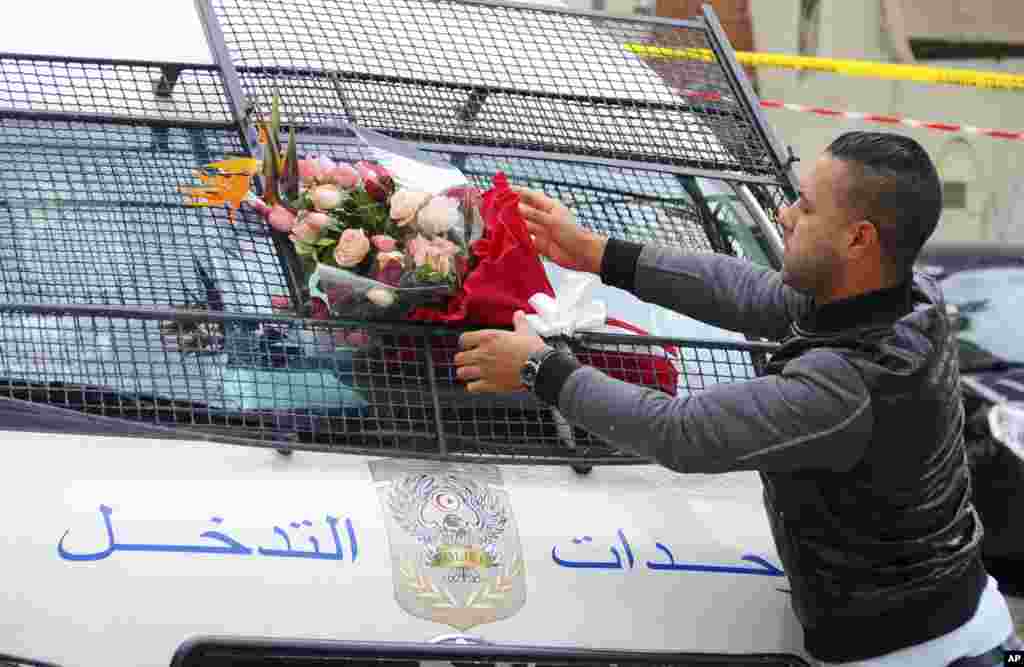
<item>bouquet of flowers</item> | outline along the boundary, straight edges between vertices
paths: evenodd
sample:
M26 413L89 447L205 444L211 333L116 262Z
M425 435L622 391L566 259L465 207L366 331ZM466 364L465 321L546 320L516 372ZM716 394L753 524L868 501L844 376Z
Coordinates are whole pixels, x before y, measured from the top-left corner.
M573 338L576 331L602 331L606 324L640 335L644 332L607 317L603 307L598 318L574 299L556 295L518 208L519 196L499 171L486 193L471 187L461 172L402 142L357 126L348 126L376 158L348 164L323 155L299 157L293 130L285 152L274 143L279 131L276 97L270 123L259 126L262 160L241 158L214 163L221 173L203 178L205 187L187 189L192 198L238 208L244 202L263 214L272 229L287 234L301 263L309 294L308 313L315 319L415 320L454 325L510 327L517 309L551 320L543 335ZM678 351L666 347L662 356L591 348L588 362L622 379L675 392L678 374L671 361ZM252 176L262 171L264 189L260 198L246 190Z
M339 163L325 155L299 157L293 128L286 151L277 146L280 128L279 98L275 95L269 122L257 124L259 157L227 159L207 166L214 174L197 173L204 186L183 188L193 205L225 204L235 210L244 202L260 212L274 230L288 235L303 272L309 294L308 313L317 320L333 317L367 320L391 320L407 318L413 311L445 306L446 300L459 290L469 270L469 244L483 232L479 211L481 198L462 173L404 143L350 124L349 128L379 159ZM250 192L251 179L259 173L264 181L261 197Z
M468 270L467 228L473 224L472 189L451 187L436 193L398 185L394 176L382 165L361 160L352 165L321 156L297 160L298 183L295 197L289 203L279 202L266 212L269 224L276 230L288 233L308 279L311 313L314 318L339 317L366 320L405 318L416 308L442 305L460 287Z

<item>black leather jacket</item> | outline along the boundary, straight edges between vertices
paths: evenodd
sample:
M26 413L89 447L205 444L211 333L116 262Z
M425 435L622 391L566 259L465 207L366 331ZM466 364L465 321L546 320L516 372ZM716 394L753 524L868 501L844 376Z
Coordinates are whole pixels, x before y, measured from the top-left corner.
M708 253L690 253L613 241L607 247L601 276L605 283L631 291L639 297L727 329L784 341L761 378L710 386L692 394L673 396L615 380L562 356L549 357L539 370L535 391L571 421L619 446L681 472L760 471L764 485L766 507L782 563L791 585L793 607L804 629L806 649L819 660L838 662L869 658L938 637L965 623L975 611L987 578L980 560L981 524L971 502L970 478L963 441L963 418L955 341L938 288L928 279L814 308L812 300L783 285L778 273L729 257Z
M779 372L790 359L818 346L845 350L870 390L874 425L868 446L860 460L848 471L800 471L788 473L762 473L766 504L776 542L788 571L801 573L791 579L794 608L804 627L807 650L827 662L864 659L943 635L971 618L987 579L980 561L981 523L971 503L971 485L963 439L963 415L955 341L938 290L922 282L912 290L907 287L869 295L818 310L800 324L793 324L791 335L770 363L768 372Z

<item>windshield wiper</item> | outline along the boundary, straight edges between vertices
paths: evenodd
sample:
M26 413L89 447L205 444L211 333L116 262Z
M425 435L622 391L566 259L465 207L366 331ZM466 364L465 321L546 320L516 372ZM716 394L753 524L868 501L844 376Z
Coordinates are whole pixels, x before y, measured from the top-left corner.
M965 337L960 337L958 341L958 348L959 364L961 372L1006 371L1024 367L1024 363L1008 360L997 356Z
M980 360L976 362L968 363L961 363L960 368L961 372L977 372L1000 371L1006 371L1024 368L1024 363L1008 361L1000 359L994 359L990 361Z

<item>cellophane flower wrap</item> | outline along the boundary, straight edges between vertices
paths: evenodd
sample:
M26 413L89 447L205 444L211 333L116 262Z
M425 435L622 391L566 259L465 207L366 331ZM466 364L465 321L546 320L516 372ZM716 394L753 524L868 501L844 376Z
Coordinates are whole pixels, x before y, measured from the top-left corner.
M479 194L458 170L429 160L414 148L363 129L358 134L381 160L341 163L324 156L298 159L298 196L291 202L294 216L283 221L290 238L306 272L313 316L366 320L396 320L406 318L414 309L444 308L448 298L457 293L466 278L469 265L469 246L479 219L478 206Z
M262 198L250 194L243 200L262 214L273 229L288 236L300 263L308 293L305 312L315 319L404 320L414 310L446 307L447 299L459 291L469 271L469 244L482 233L479 210L481 195L458 169L407 144L367 129L343 122L373 158L347 162L328 155L300 154L293 131L286 151L281 151L276 142L280 127L279 100L275 94L270 122L258 124L259 163L264 183Z
M297 215L289 235L306 272L314 315L365 320L400 320L417 308L441 307L462 285L468 269L468 240L473 219L473 190L465 187L446 188L434 191L413 185L404 188L401 178L378 163L335 164L323 156L314 161L308 158L302 171L309 175L296 202ZM332 174L343 174L342 183L332 180Z
M419 309L411 315L416 319L454 324L464 324L508 327L512 325L514 313L519 310L529 313L535 312L528 299L539 292L554 297L554 292L519 209L519 195L510 186L504 173L498 172L494 177L492 185L482 196L479 211L484 235L472 242L470 272L461 288L447 303L444 309L430 308Z

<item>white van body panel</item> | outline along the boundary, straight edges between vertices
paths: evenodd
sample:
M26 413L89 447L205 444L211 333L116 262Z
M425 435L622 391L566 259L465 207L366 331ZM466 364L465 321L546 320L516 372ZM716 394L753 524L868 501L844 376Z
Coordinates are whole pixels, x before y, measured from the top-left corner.
M204 443L8 432L1 435L8 453L8 475L0 489L5 514L0 575L0 651L71 666L166 665L182 641L200 635L427 642L458 630L408 614L396 601L386 514L376 492L367 457L299 451L288 458L270 450ZM525 561L526 603L509 618L471 628L464 634L498 643L721 653L778 652L802 654L800 629L789 606L788 582L742 556L754 555L777 568L779 564L764 514L757 474L679 475L655 465L599 467L586 476L560 466L498 466ZM341 560L262 555L257 549L281 549L277 526L292 534L294 551L311 550L308 537L315 536L324 554L336 552L326 517L337 518ZM174 545L217 547L223 542L200 535L213 530L252 550L251 554L154 551L145 548ZM677 564L748 567L749 573L653 569L649 565L667 561L656 542L670 549ZM627 539L630 558L614 568L610 547L622 552ZM564 562L606 564L587 568L560 566L555 555ZM110 534L106 531L101 505L109 508ZM112 550L112 541L138 549Z

